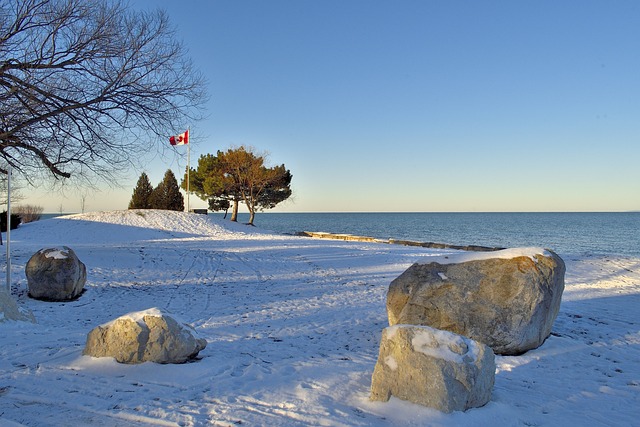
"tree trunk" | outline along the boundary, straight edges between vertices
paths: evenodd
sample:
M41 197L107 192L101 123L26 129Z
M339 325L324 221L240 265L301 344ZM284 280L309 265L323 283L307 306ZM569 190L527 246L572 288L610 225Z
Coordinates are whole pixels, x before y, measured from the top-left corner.
M238 208L239 202L236 200L233 201L233 205L232 212L231 221L237 222Z
M249 210L250 216L249 220L248 225L253 225L253 223L255 216L255 197L253 196L253 192L248 193L250 194L244 193L243 192L243 197L245 204Z

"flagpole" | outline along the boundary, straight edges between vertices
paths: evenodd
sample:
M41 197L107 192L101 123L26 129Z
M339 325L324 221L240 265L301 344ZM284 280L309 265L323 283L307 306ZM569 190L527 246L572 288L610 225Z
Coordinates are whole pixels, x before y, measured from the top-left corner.
M6 283L7 293L10 294L11 292L11 269L10 246L10 239L11 217L11 166L9 165L7 169L7 201L6 240Z
M188 128L188 135L189 135L187 143L188 147L188 154L187 173L187 212L190 212L190 152L191 140L190 142L191 137L190 126Z

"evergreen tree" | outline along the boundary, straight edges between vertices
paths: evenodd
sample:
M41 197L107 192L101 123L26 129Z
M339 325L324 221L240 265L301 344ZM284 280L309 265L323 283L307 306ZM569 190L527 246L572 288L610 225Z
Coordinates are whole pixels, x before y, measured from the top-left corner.
M3 211L0 215L0 231L2 232L6 232L7 230L7 211ZM11 216L11 229L13 230L18 228L18 227L21 223L21 217L17 214L12 213ZM1 241L1 236L0 238L0 243Z
M151 209L151 195L153 191L153 188L146 173L143 172L139 178L137 184L135 188L128 208L131 209Z
M225 166L222 160L222 154L219 150L217 156L210 154L203 155L199 158L197 169L191 169L190 174L190 190L203 200L208 201L209 210L214 211L224 210L226 219L227 212L233 202L233 207L231 221L237 221L238 203L241 198L239 191L235 190L233 179L226 172ZM186 190L187 180L187 174L185 173L182 183L182 188Z
M228 209L230 202L233 202L232 221L236 221L239 201L243 201L249 210L250 215L249 224L253 224L256 212L262 210L271 208L290 197L292 192L290 187L292 176L289 170L283 165L272 167L265 167L265 156L257 154L250 148L242 146L236 149L229 149L225 152L218 151L217 156L209 155L203 156L199 159L197 170L191 169L190 174L191 179L190 187L201 199L209 201L209 208L213 210ZM187 184L183 181L183 188Z
M268 177L267 182L262 192L258 194L255 201L255 205L261 210L273 208L279 203L289 198L292 193L290 186L292 178L292 175L288 169L286 169L284 164L266 169L264 173Z
M184 211L184 198L180 191L180 188L173 173L170 169L165 172L163 181L153 190L151 197L151 207L155 209L159 209L179 211Z

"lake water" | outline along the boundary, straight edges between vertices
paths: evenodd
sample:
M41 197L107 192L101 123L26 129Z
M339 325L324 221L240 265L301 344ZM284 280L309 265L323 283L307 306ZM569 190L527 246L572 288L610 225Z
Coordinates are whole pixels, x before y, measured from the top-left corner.
M619 213L257 213L254 223L258 227L283 233L293 233L301 231L319 231L367 236L384 239L396 239L464 245L477 245L497 247L539 246L551 249L562 254L599 255L617 255L640 256L640 211ZM239 222L248 221L248 216L239 214Z
M386 239L395 239L442 243L457 245L477 245L497 247L539 246L551 249L561 254L590 255L611 255L640 256L640 212L608 213L271 213L265 212L256 214L254 222L257 227L281 233L292 234L302 231L318 231L342 233ZM239 214L239 222L248 222L248 214ZM221 213L209 213L211 217L223 218ZM45 214L42 219L59 216L55 214Z

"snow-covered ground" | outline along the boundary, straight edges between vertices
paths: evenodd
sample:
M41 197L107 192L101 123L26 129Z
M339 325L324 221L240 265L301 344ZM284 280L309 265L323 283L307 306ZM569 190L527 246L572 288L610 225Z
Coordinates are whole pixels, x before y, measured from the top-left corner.
M382 329L387 326L385 298L389 283L413 263L427 256L455 252L375 243L345 242L276 235L250 227L193 214L153 211L128 211L77 215L27 224L12 232L13 294L20 306L30 309L39 323L6 322L0 325L0 425L53 426L206 426L259 425L268 426L473 426L640 425L640 259L620 257L594 258L560 254L567 264L566 289L552 335L540 348L516 357L496 357L497 372L492 401L482 408L447 414L394 399L387 403L369 402L368 394ZM193 326L209 342L198 361L181 365L121 365L111 359L82 356L87 333L94 327L129 312L155 307L166 309ZM77 301L62 303L35 301L26 296L25 264L37 249L69 245L88 268L86 291Z

